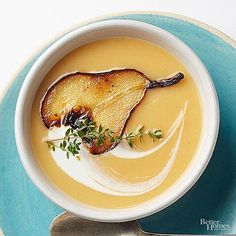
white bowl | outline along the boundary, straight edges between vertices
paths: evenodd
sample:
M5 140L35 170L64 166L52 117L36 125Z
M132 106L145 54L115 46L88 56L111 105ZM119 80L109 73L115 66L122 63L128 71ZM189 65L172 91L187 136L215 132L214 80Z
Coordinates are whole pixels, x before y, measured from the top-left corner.
M173 203L187 192L195 183L206 167L211 157L216 142L219 125L219 107L216 92L210 76L205 67L192 50L181 41L171 34L160 28L144 23L136 21L124 20L107 20L82 27L67 34L54 43L41 55L32 67L25 79L20 92L17 103L15 117L15 134L16 142L19 154L24 167L29 176L37 187L49 198L61 207L82 217L93 220L110 222L131 220L150 215L163 209ZM30 117L33 99L40 84L51 67L64 56L75 48L92 41L114 36L128 36L143 39L154 43L166 49L177 57L186 67L191 74L199 90L203 114L203 127L199 145L194 157L187 169L177 181L165 192L149 201L143 203L136 206L122 209L111 209L97 208L85 205L73 199L61 191L51 183L43 173L34 157L31 147L31 142L29 133Z

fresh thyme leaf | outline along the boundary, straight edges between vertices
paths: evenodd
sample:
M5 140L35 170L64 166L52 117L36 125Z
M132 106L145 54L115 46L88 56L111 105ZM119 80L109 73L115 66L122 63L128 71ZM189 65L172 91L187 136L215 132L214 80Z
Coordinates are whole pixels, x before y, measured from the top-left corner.
M66 130L68 131L65 132L65 136L68 136L70 134L71 130L70 128Z
M69 154L68 150L66 153L67 159L69 159L70 152Z
M121 136L117 136L115 139L115 142L120 143L122 139L122 137Z
M67 144L65 140L63 140L62 144L62 148L65 148Z
M84 123L87 127L89 125L89 121L90 120L86 119L85 118Z
M114 143L115 142L115 138L113 137L111 137L110 140L111 143Z
M112 138L114 136L114 132L113 131L108 129L108 135Z
M130 147L133 148L133 139L132 141L129 137L128 139L126 139Z
M135 135L134 136L133 132L129 133L126 133L125 138L131 148L133 148L133 144Z
M157 135L155 136L161 138L162 136L162 131L160 130L154 130L154 134Z
M81 143L76 143L75 146L78 151L80 150L80 147Z
M77 133L80 138L83 138L84 134L85 133L81 130L80 129Z
M97 139L97 143L96 143L98 147L102 145L106 139L106 137L105 133L100 133Z
M162 136L162 131L160 130L155 130L155 129L151 131L149 129L148 134L153 140L153 143L154 141L155 143L156 139L160 139L164 136Z
M101 133L103 129L101 125L99 125L99 131L97 132Z
M144 126L143 125L139 125L136 129L136 134L138 137L141 144L143 140L143 134Z

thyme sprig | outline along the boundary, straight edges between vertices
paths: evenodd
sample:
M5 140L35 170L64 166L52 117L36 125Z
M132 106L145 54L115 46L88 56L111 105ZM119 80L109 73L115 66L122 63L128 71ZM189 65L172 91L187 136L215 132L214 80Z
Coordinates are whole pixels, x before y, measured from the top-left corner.
M101 125L97 126L96 122L94 122L88 119L83 119L77 121L75 128L68 128L65 133L64 137L55 139L46 140L48 147L53 151L60 149L66 153L67 159L71 155L75 156L79 154L81 144L81 140L86 143L91 144L95 142L98 147L105 143L106 141L110 141L112 143L119 143L123 140L127 141L127 142L132 149L134 142L137 138L141 144L144 136L147 135L152 138L153 142L157 140L162 138L162 131L157 129L144 131L144 125L139 125L135 131L129 133L127 132L122 136L116 135L115 132L108 128L104 129Z

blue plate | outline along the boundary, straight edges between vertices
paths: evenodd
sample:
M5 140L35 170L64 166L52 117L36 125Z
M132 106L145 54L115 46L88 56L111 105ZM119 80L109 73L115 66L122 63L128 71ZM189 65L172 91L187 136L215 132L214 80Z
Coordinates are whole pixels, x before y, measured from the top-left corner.
M219 99L221 114L221 121L218 141L212 158L205 172L195 186L179 200L174 204L158 213L139 221L143 230L148 232L185 234L236 234L236 121L236 48L229 41L223 39L215 34L200 26L172 16L166 16L154 14L127 14L129 15L113 16L112 19L129 19L142 21L162 28L170 32L175 35L187 44L201 59L207 68L211 75L216 87ZM35 61L42 52L41 52L23 68L14 81L1 103L0 108L0 218L0 226L6 236L44 236L49 235L49 225L52 219L63 210L54 204L38 191L29 179L24 170L17 153L14 135L14 128L13 124L16 101L21 86L26 75Z

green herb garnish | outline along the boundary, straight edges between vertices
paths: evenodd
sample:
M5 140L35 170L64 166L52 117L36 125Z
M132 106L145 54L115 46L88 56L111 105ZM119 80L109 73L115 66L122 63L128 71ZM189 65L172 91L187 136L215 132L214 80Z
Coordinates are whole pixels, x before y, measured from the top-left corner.
M127 141L130 147L133 148L133 143L137 138L141 144L143 140L144 135L147 135L152 138L153 142L157 140L162 138L162 131L157 129L144 131L144 125L139 125L134 132L126 133L122 136L116 136L114 132L108 128L104 129L101 125L97 126L96 122L91 121L87 119L77 121L76 128L68 128L65 133L64 137L56 139L46 140L47 146L54 152L56 148L60 149L66 153L67 158L69 158L70 154L74 156L78 155L80 150L81 140L86 143L91 144L95 142L98 147L105 143L106 141L110 141L112 143L119 143L123 140Z

